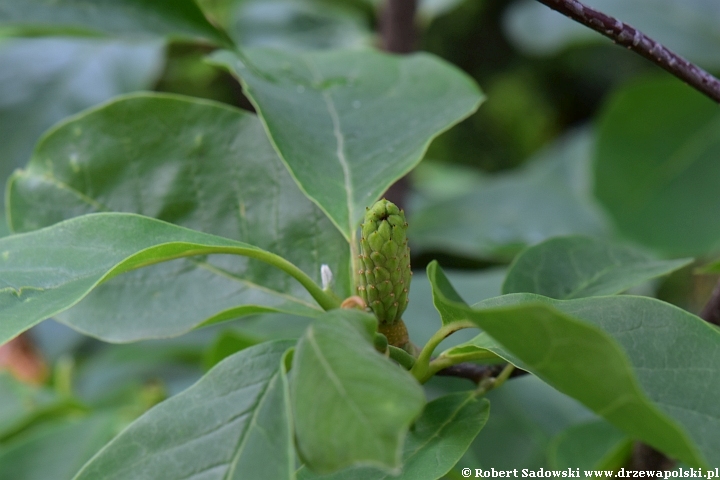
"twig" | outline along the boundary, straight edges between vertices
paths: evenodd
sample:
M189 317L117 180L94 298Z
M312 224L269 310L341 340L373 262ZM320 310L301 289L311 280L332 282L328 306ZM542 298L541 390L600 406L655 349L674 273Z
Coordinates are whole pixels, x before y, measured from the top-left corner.
M415 16L417 8L417 0L386 0L382 9L380 21L380 30L383 49L389 52L404 54L412 52L415 48L416 36Z
M720 282L719 280L714 289L710 298L704 307L701 313L700 312L700 317L709 323L720 326Z
M654 63L713 100L720 104L720 80L696 65L688 61L633 27L610 16L589 7L576 0L536 0L541 3L609 38L619 45L624 46ZM642 443L638 443L633 450L632 467L638 470L663 470L672 468L674 462L658 451ZM719 282L710 300L701 313L702 319L720 326L720 284Z
M720 103L720 80L710 74L701 68L681 57L664 46L633 27L617 19L587 6L576 0L536 0L562 14L613 40L617 44L624 46L649 60L715 101Z
M438 376L445 376L463 378L471 381L477 385L483 380L492 377L497 377L505 367L505 364L487 365L481 365L470 363L461 363L441 370L435 374ZM509 377L512 378L524 375L529 372L516 368Z
M660 452L645 444L638 442L633 445L633 450L630 468L636 471L649 471L658 472L673 469L676 463ZM662 478L664 477L657 476L654 478Z
M410 53L414 50L417 39L417 31L415 23L415 17L417 9L417 0L385 0L380 16L380 31L382 47L385 51L393 53L404 54ZM406 201L410 188L410 184L407 175L396 181L383 196L403 209L406 207Z

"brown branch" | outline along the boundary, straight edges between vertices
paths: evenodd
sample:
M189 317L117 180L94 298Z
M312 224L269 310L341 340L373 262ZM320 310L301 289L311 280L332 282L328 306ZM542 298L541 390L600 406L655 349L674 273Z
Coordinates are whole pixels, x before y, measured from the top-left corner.
M389 53L408 54L415 50L417 35L415 20L418 0L386 0L381 10L379 23L382 48ZM410 188L409 178L406 176L401 178L390 187L384 196L402 209L406 208L406 201Z
M643 443L638 442L633 445L633 449L629 467L633 470L638 471L649 471L658 472L666 470L672 470L675 466L675 462L671 460L662 453ZM664 478L656 475L654 478Z
M720 326L720 282L719 280L714 289L710 298L699 315L702 319L709 323Z
M470 363L460 363L444 369L437 372L436 376L445 376L463 378L471 381L477 385L483 380L492 377L496 377L504 368L505 364L487 365L481 365ZM510 376L511 378L527 374L528 372L516 368Z
M543 4L609 38L619 45L626 47L654 63L720 104L720 80L696 65L688 61L633 27L610 16L589 7L576 0L536 0ZM674 462L658 451L642 443L637 443L633 449L632 468L644 470L665 470L673 467ZM462 363L440 371L436 375L465 378L477 384L484 379L498 375L503 366L498 364L490 366ZM702 319L720 326L720 281L710 300L701 313ZM522 375L528 373L517 369L513 376Z
M536 0L562 14L611 39L616 43L633 51L659 66L716 102L720 104L720 80L696 65L688 61L633 27L619 20L587 6L576 0ZM632 467L637 470L665 470L673 467L674 462L660 452L645 444L638 443L633 450ZM719 283L701 314L702 319L720 326L720 283Z
M609 38L619 45L626 47L649 60L704 94L716 102L720 103L720 80L694 64L681 57L633 27L612 17L587 6L576 0L536 0L541 3L566 16Z
M382 44L382 48L386 51L394 53L404 54L412 52L415 48L416 38L417 35L415 23L415 16L417 8L417 0L386 0L381 13L380 22L380 29Z

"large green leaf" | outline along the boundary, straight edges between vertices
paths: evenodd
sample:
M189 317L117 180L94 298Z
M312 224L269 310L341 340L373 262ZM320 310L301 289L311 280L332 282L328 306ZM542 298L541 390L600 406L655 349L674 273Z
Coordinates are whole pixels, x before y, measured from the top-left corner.
M222 480L246 478L250 471L254 480L294 479L294 456L288 387L284 367L284 354L292 346L292 342L281 341L262 344L245 350L226 359L215 367L196 384L184 392L154 407L133 423L86 464L75 478L79 480L118 479L155 480L161 478L178 479L191 477Z
M595 188L597 196L607 209L623 234L636 241L671 255L702 255L720 248L720 225L715 214L720 208L720 192L715 181L720 175L720 114L715 103L677 80L664 78L636 82L616 93L605 109L600 119L595 168Z
M193 0L176 0L169 2L162 0L57 0L50 2L43 0L0 0L0 29L9 30L14 33L45 34L81 34L120 35L129 37L148 36L159 36L201 39L222 44L227 43L225 35L211 25Z
M164 95L140 94L119 99L80 115L51 130L39 144L26 170L13 175L8 188L10 223L15 231L28 231L88 212L109 211L135 212L205 232L250 243L287 258L320 284L322 263L329 265L335 276L335 291L342 296L349 294L349 246L322 212L301 193L268 142L258 119L250 114L215 103ZM269 290L309 301L306 291L280 271L259 262L240 262L231 257L217 256L160 264L110 280L70 313L58 316L61 321L106 340L121 341L179 334L219 311L245 305L267 305Z
M372 332L376 327L376 318L355 310L333 310L316 319L308 328L298 343L293 362L291 381L292 402L295 416L298 451L303 461L315 472L328 473L359 463L397 471L401 465L402 445L409 426L422 410L425 400L421 387L411 375L377 352L372 345Z
M428 266L428 275L436 286L435 301L458 317L463 314L493 337L501 346L488 348L524 369L528 370L562 392L575 398L622 430L691 465L720 465L720 438L716 434L720 420L720 409L711 399L720 394L720 370L713 365L712 359L720 344L720 332L693 315L654 299L628 296L600 297L563 301L531 294L514 294L490 299L470 307L448 298L433 279L440 274L437 264Z
M107 442L115 435L121 422L117 416L110 414L97 414L84 418L60 421L44 425L0 449L0 478L22 480L71 480L81 467Z
M253 48L245 58L227 50L214 55L212 59L239 76L278 151L304 192L326 212L346 238L350 239L366 210L390 185L418 164L430 142L434 137L475 111L483 97L471 79L453 67L428 54L399 57L371 51L340 51L295 53Z
M692 259L670 260L657 260L646 254L631 247L591 238L578 236L570 236L551 239L527 249L513 261L503 285L503 293L534 293L557 299L569 299L593 296L617 294L656 277L667 274L690 263Z
M714 53L720 45L720 8L715 0L585 0L586 4L632 25L692 61L710 69L717 69L720 65L719 59ZM525 0L516 3L508 10L505 20L506 29L512 41L527 52L547 55L556 53L574 44L611 43L607 39L590 29L536 2Z
M0 132L4 132L0 147L0 179L3 191L6 179L14 169L27 162L40 135L56 122L83 109L107 100L115 95L151 88L162 70L164 47L162 40L142 41L133 40L127 41L99 39L32 38L5 40L0 45Z
M523 248L553 236L573 234L604 235L607 229L605 218L588 194L589 166L592 139L588 131L580 130L560 140L535 156L528 165L508 173L481 177L472 192L468 186L464 186L465 193L448 198L442 195L421 203L409 219L410 227L409 234L413 248L428 251L442 251L472 257L509 261ZM463 184L453 181L454 186Z
M427 404L423 412L411 429L405 442L402 459L403 463L402 473L398 476L370 467L354 467L333 474L321 476L315 474L304 468L299 471L298 480L384 480L388 479L403 480L436 480L446 474L460 459L487 421L489 412L489 402L485 399L479 398L472 392L462 392L441 397Z
M76 304L100 283L121 273L148 265L188 256L215 254L234 254L254 258L263 257L275 262L286 263L283 259L251 245L183 228L157 220L132 214L114 213L99 213L75 218L38 231L6 237L0 240L0 277L2 281L0 292L0 345L44 319L54 316ZM257 305L237 305L226 310L220 305L207 305L207 313L217 319L233 318L245 313L264 311L284 311L302 315L314 316L322 312L318 307L304 300L276 291L266 289L257 291ZM144 335L182 334L205 319L194 316L194 310L190 315L179 318L172 324L146 325ZM102 326L108 318L97 318L94 322ZM126 331L127 337L138 334ZM157 280L168 282L166 277Z
M473 468L492 468L506 470L516 468L547 468L547 451L553 437L572 425L594 419L595 415L573 399L559 392L532 375L526 375L505 383L501 388L493 390L487 394L492 406L492 413L486 425L471 447L469 453L477 458L477 465L471 465L462 460L458 466L467 466Z
M302 49L352 48L370 45L373 33L364 12L346 5L312 0L244 0L235 2L226 14L218 16L231 37L244 48L261 46L296 50Z
M597 420L591 422L575 425L560 433L553 441L548 454L551 468L558 470L573 469L577 468L584 469L614 470L618 469L625 464L631 455L632 445L632 439L613 426L602 420Z

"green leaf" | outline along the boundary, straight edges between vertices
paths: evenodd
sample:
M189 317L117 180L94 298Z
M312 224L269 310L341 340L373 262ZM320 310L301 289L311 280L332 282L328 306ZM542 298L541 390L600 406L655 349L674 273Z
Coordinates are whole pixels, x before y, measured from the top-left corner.
M75 0L58 0L51 2L43 0L0 0L0 28L16 34L39 34L120 35L132 38L143 37L166 37L204 40L220 44L227 44L226 36L211 25L193 0L176 0L172 2L161 0L87 0L82 2Z
M490 336L486 332L482 332L471 339L467 341L454 346L442 352L438 358L446 358L453 359L454 363L458 363L463 361L480 360L480 357L483 352L496 352L502 350L502 347ZM440 299L439 303L444 302Z
M322 3L312 0L245 0L234 4L230 12L217 18L226 22L225 28L237 43L245 48L258 46L297 50L339 48L354 48L371 45L373 32L371 31L367 16L362 11L342 4Z
M576 234L602 236L607 233L606 220L588 192L589 166L592 139L588 132L581 130L563 138L535 156L528 165L512 172L481 177L473 191L447 198L437 197L423 203L409 218L410 227L408 233L415 251L440 251L476 258L509 261L525 247L554 236ZM467 192L471 189L465 185L463 189Z
M600 117L595 169L595 192L623 234L631 239L672 256L706 254L720 248L720 225L715 214L720 201L720 193L714 180L720 176L720 163L716 161L720 151L720 115L714 102L675 79L662 78L633 83L615 94Z
M712 0L687 0L680 2L673 0L586 0L584 3L633 26L689 60L714 70L720 67L720 62L714 52L720 45L720 31L717 20L720 13L717 3ZM609 40L588 28L542 5L527 0L515 3L507 12L504 24L512 42L526 52L539 55L551 55L573 45L603 43L610 44Z
M457 316L463 313L500 344L493 352L536 375L560 391L575 398L625 432L690 465L713 465L719 462L720 440L708 426L720 421L720 413L713 402L706 400L720 395L720 373L711 360L720 343L720 332L698 318L677 308L651 298L626 296L602 297L563 301L530 294L513 294L486 300L471 308L449 299L437 288L436 299ZM433 282L439 267L434 263L428 266L428 275Z
M247 472L253 472L253 479L281 480L294 478L294 457L287 380L283 366L285 353L292 345L291 341L265 343L242 351L224 360L188 390L158 405L139 418L90 460L76 476L77 480L94 479L149 479L169 478L176 479L193 477L218 480L247 478Z
M153 264L183 257L217 253L241 255L286 264L285 260L251 245L179 227L157 220L132 214L113 213L89 214L38 231L6 237L0 240L0 274L3 284L0 294L0 309L2 316L0 327L0 345L42 320L54 316L76 304L100 283L127 271ZM216 317L231 318L247 311L284 311L313 317L322 311L317 306L279 292L267 290L258 303L266 306L240 306L228 311L221 311ZM147 325L145 334L165 335L169 333L180 334L198 324L203 319L190 316L178 319L173 325ZM94 319L102 327L107 319ZM217 312L218 306L210 306L208 312Z
M388 187L418 164L432 139L476 110L484 97L470 78L455 68L428 54L417 54L401 57L370 51L341 51L293 53L261 49L247 51L247 60L228 50L212 56L213 60L240 77L246 91L262 119L275 146L303 191L325 211L346 238L350 239L368 207L374 203Z
M411 338L416 345L424 345L438 329L440 323L433 302L432 289L427 277L416 272L412 279L411 298L407 310L403 315ZM463 297L476 302L497 296L501 294L501 288L506 272L505 268L493 268L477 272L461 271L448 271L447 275L449 279ZM455 345L473 337L475 332L469 330L457 332L444 340L441 346Z
M296 348L291 375L291 389L293 409L295 416L298 451L303 461L316 473L329 473L359 463L397 472L401 464L402 445L409 426L422 410L425 400L421 387L410 374L377 352L371 344L372 332L376 327L376 319L368 314L354 310L335 310L326 313L310 325Z
M588 237L571 236L550 239L542 243L529 248L516 257L509 270L503 286L503 293L534 293L557 299L569 299L593 296L617 294L659 276L667 274L691 263L692 259L671 260L665 261L656 259L634 248Z
M550 468L558 470L573 469L577 468L581 469L616 470L625 464L631 454L633 440L617 428L602 420L591 422L572 426L561 433L553 441L548 452Z
M258 339L233 331L223 331L209 347L203 359L203 365L206 369L210 369L225 358L244 349L259 343Z
M119 99L79 115L51 130L40 142L27 169L14 175L7 188L12 229L25 232L85 213L104 211L136 212L196 230L246 242L281 255L299 267L319 284L321 264L329 265L335 276L335 290L340 297L350 295L349 246L320 210L301 193L272 148L256 116L215 103L174 96L151 94L138 94ZM217 256L184 260L158 265L110 280L69 313L58 316L62 322L108 341L126 341L179 334L224 310L228 314L214 319L230 319L288 301L272 292L313 303L305 290L277 269L258 262L238 262L237 258Z
M146 41L125 41L100 39L33 38L29 39L7 39L0 44L0 129L3 133L3 141L0 147L0 180L4 183L12 171L26 162L41 134L56 122L83 109L104 101L118 94L151 88L159 76L163 61L164 43L158 40Z
M464 320L467 316L464 312L458 310L452 303L467 305L460 295L457 292L443 271L439 266L436 261L432 261L427 268L428 276L432 290L433 304L440 315L442 324L447 325L455 322Z
M383 480L387 479L406 480L436 480L446 474L460 459L487 421L489 413L489 403L486 399L478 398L471 392L461 392L441 397L427 404L421 415L411 429L405 442L403 453L403 472L398 476L391 475L383 471L369 467L354 467L326 476L315 475L304 467L298 471L298 480Z
M526 375L505 383L501 388L490 391L487 396L492 406L492 413L481 434L476 439L468 453L478 459L474 464L462 460L458 465L485 469L492 468L504 470L512 469L549 467L546 460L548 447L554 437L568 427L575 424L592 420L596 416L575 400L559 392L532 375Z
M11 443L0 449L0 478L30 480L70 480L82 466L91 457L114 436L120 424L119 419L113 414L97 414L84 418L54 422L35 429L26 436Z

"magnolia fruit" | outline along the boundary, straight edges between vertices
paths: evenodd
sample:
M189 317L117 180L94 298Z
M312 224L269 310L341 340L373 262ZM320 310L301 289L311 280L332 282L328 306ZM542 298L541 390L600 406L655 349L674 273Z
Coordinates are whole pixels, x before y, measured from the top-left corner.
M384 199L375 203L372 207L367 209L362 227L361 246L358 293L377 317L381 326L392 325L400 320L408 302L408 293L411 279L410 258L406 235L407 225L404 214L395 204Z

